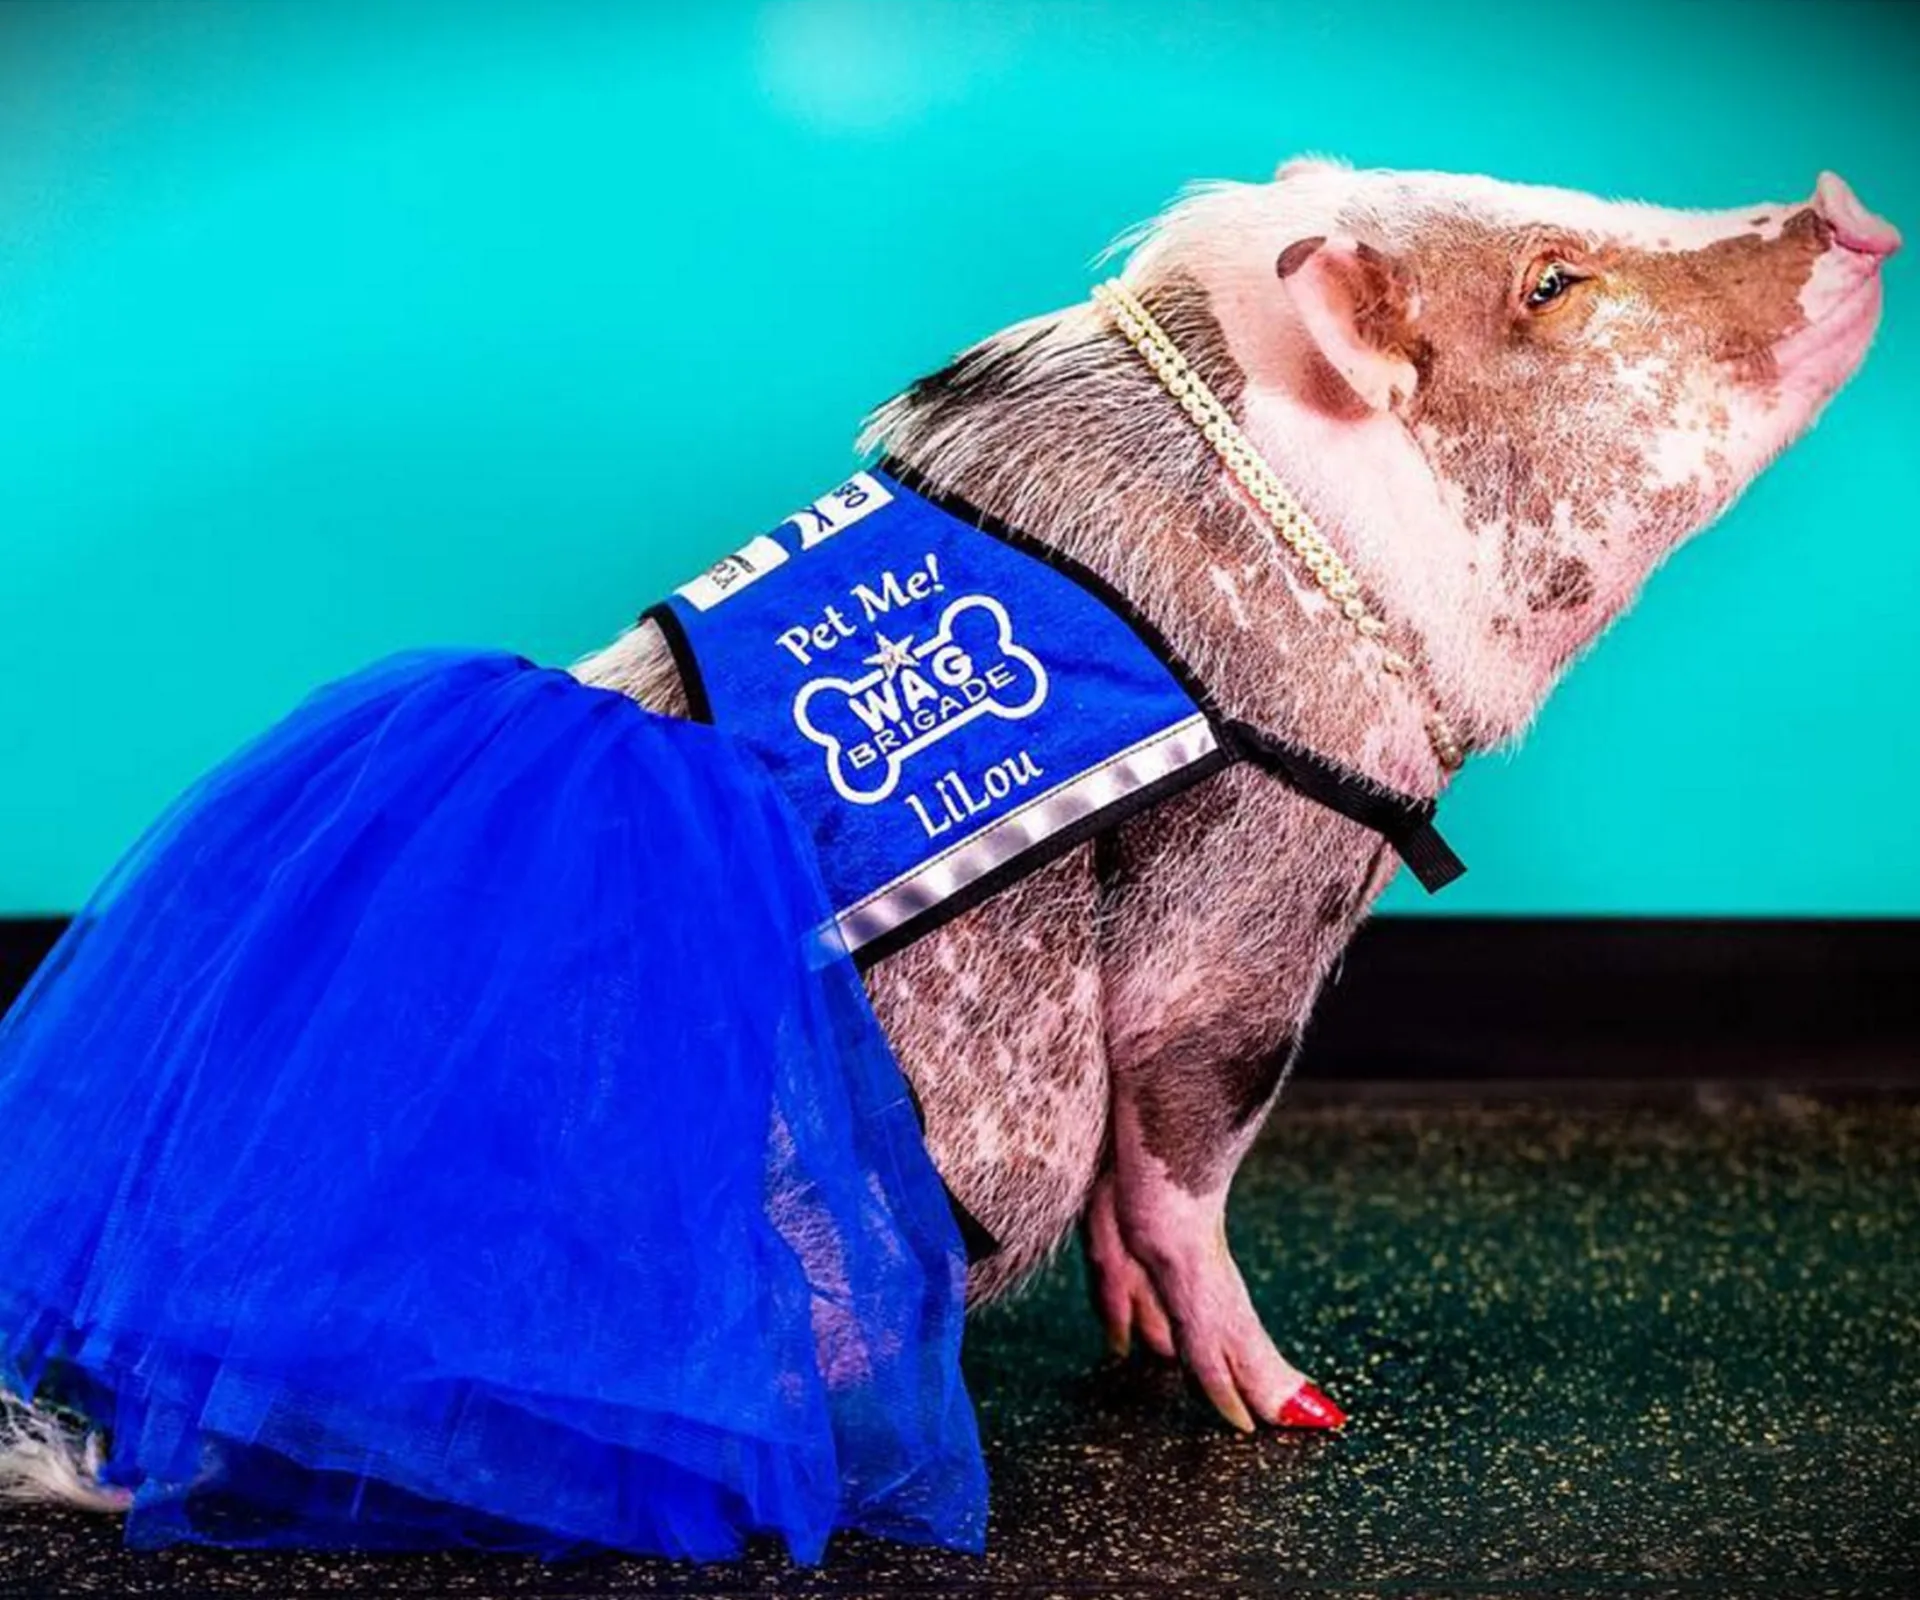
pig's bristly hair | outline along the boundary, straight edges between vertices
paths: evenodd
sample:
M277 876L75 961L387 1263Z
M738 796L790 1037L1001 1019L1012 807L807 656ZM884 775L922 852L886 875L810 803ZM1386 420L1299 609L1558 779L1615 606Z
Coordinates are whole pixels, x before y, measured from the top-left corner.
M1160 212L1127 226L1094 256L1090 266L1100 271L1139 255L1135 270L1144 275L1147 269L1146 247L1181 230L1181 219L1204 208L1213 196L1233 193L1244 186L1232 180L1202 179L1184 184L1173 201Z

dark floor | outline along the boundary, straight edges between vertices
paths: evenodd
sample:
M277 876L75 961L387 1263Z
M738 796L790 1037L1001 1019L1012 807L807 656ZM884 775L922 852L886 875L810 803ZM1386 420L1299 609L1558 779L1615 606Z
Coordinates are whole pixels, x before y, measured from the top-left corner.
M1420 1106L1412 1109L1294 1108L1278 1116L1237 1193L1233 1233L1258 1304L1286 1348L1354 1417L1343 1435L1238 1437L1220 1427L1164 1368L1102 1365L1076 1259L1065 1260L1021 1303L981 1318L969 1333L969 1369L994 1472L991 1554L978 1562L845 1541L812 1573L770 1556L730 1569L606 1559L548 1569L520 1560L122 1553L110 1522L15 1512L0 1519L0 1594L517 1595L699 1594L862 1595L1825 1595L1920 1596L1920 1106L1829 1107L1791 1098L1729 1109Z

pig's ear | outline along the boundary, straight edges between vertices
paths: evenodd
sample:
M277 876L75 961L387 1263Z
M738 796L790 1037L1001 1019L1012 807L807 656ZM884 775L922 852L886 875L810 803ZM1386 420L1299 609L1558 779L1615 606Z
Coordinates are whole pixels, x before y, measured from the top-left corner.
M1371 247L1349 238L1333 237L1298 240L1281 252L1275 267L1281 283L1317 351L1362 405L1373 411L1386 411L1411 396L1418 382L1415 368L1401 351L1409 341L1410 312L1405 285L1389 259Z

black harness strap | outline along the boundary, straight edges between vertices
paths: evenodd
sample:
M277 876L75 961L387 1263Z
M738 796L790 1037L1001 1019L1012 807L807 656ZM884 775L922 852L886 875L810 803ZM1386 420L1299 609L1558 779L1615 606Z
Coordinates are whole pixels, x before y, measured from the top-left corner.
M1216 734L1231 754L1261 769L1305 797L1384 836L1428 893L1436 892L1461 876L1467 869L1435 828L1436 801L1415 798L1382 788L1309 751L1286 744L1245 721L1217 721Z

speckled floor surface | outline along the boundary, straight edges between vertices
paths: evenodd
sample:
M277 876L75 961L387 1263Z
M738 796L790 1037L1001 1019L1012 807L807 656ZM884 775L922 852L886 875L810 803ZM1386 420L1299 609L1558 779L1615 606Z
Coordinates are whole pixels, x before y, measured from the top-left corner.
M717 1570L608 1559L558 1567L469 1557L355 1559L121 1552L111 1523L38 1513L0 1515L0 1595L829 1595L1124 1596L1325 1594L1346 1596L1855 1595L1920 1598L1920 1106L1895 1104L1843 1109L1793 1100L1717 1112L1621 1108L1295 1109L1281 1113L1241 1182L1233 1231L1257 1301L1285 1347L1354 1417L1342 1436L1230 1435L1163 1368L1102 1365L1076 1259L1063 1260L1022 1302L982 1318L969 1333L969 1367L994 1470L992 1553L978 1562L845 1542L813 1573L772 1557Z

